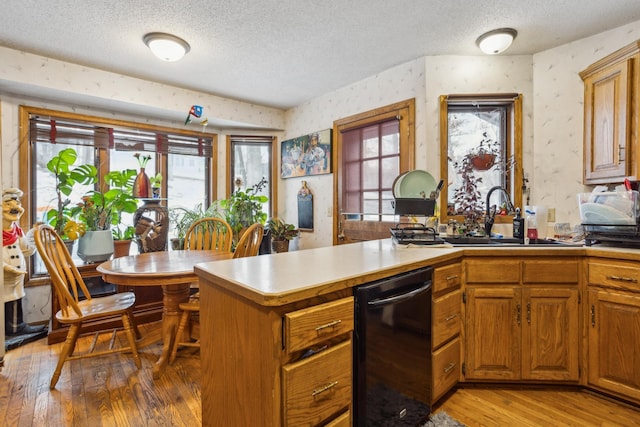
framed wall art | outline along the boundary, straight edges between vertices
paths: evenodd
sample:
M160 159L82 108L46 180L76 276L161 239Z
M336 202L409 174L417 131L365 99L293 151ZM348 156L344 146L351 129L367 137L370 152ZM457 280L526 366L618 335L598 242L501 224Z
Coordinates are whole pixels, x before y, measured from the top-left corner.
M314 175L327 174L331 172L332 129L328 129L291 139L283 141L281 145L281 178L301 177Z

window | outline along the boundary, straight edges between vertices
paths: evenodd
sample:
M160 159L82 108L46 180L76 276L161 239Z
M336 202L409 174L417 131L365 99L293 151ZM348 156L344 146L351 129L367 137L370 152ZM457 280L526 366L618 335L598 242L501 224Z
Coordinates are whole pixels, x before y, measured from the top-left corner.
M228 151L230 155L229 180L229 194L238 188L243 189L254 186L260 182L263 178L266 179L266 185L259 194L267 196L269 200L263 206L263 211L270 217L274 216L275 185L272 177L277 176L273 170L274 166L273 162L275 145L275 138L270 136L243 136L233 135L228 137Z
M445 183L441 197L446 197L446 204L442 198L441 215L441 222L454 218L460 222L476 223L483 217L486 210L486 196L492 187L499 186L505 189L510 196L511 202L516 206L522 206L522 115L521 96L516 94L497 95L460 96L454 95L441 97L441 176ZM501 192L495 192L490 204L500 207L508 202ZM500 222L498 215L495 222Z
M349 218L358 219L361 215L364 220L374 220L393 221L393 210L391 202L393 200L392 187L395 179L399 174L400 156L399 147L399 121L394 118L388 121L347 131L342 135L343 147L342 153L343 165L342 173L345 190L343 194L344 202L344 209Z
M334 122L335 149L333 148L336 179L334 188L335 206L338 214L334 216L334 244L338 244L389 237L389 228L397 219L392 205L393 195L393 184L398 175L414 168L414 145L415 99L410 99L338 120Z
M72 147L78 152L77 164L94 164L98 169L100 179L111 170L140 169L134 153L149 154L152 158L145 168L148 175L162 174L161 197L169 208L181 206L191 208L199 204L208 207L214 196L212 183L215 148L215 135L153 126L28 107L20 107L20 120L23 129L28 129L21 142L20 163L27 166L20 169L20 185L30 197L22 199L26 214L25 222L32 224L43 219L48 209L55 205L55 189L54 178L47 168L47 162L62 149ZM91 188L76 186L69 199L76 202ZM37 264L31 268L32 274L44 273L44 269L38 268ZM100 181L97 186L104 185Z

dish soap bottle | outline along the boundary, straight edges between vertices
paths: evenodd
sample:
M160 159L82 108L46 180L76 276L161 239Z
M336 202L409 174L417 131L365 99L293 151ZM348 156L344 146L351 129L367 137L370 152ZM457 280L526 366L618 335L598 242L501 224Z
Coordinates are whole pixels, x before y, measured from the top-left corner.
M520 208L516 208L515 215L513 222L513 237L522 240L524 240L525 227L524 223L525 219L521 215Z

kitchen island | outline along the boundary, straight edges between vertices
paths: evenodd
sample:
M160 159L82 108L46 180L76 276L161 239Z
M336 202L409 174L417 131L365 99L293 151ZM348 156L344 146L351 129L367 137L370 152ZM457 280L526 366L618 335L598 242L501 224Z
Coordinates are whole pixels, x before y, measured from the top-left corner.
M630 268L640 261L640 250L591 247L529 246L515 247L407 247L394 245L390 238L346 245L200 264L195 268L201 283L201 337L203 425L259 425L270 426L315 424L328 422L332 425L350 425L351 409L350 361L353 325L353 287L400 273L428 266L438 269L460 264L468 256L476 260L510 258L527 261L539 258L559 261L567 257L578 269L578 282L573 284L581 295L586 295L588 258L619 260ZM318 375L324 372L329 372L341 381L331 381L324 385ZM586 322L581 321L576 342L586 341ZM330 349L305 358L307 350L315 351L326 345ZM578 354L580 365L587 365L587 350ZM587 385L587 375L582 375L575 385ZM580 310L581 319L588 315L585 304ZM297 392L311 386L311 392ZM315 334L307 330L315 324ZM321 384L309 384L317 379Z

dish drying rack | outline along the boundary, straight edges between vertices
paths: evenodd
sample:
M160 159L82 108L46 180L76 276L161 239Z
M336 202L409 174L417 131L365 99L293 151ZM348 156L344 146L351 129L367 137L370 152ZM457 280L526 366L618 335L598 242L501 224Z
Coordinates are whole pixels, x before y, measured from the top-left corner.
M595 243L603 243L627 245L636 247L640 246L640 224L628 225L585 224L581 225L585 232L585 245L590 246Z
M439 237L437 231L432 227L427 227L426 225L417 223L399 223L390 229L393 241L399 244L432 245L445 243L445 241Z

